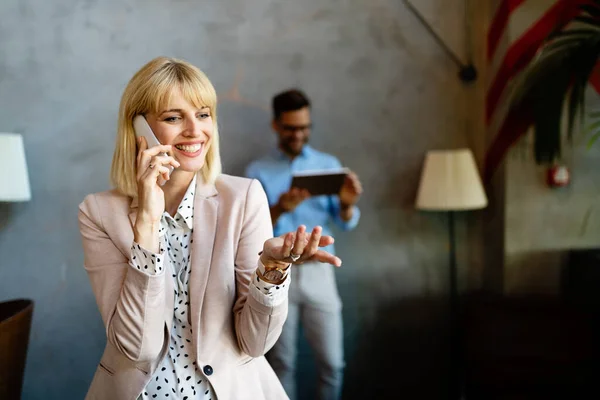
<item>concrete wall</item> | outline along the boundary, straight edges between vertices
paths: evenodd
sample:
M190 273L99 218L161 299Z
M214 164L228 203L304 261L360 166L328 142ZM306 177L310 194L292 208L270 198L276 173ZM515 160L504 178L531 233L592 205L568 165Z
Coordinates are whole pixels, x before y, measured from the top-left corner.
M565 266L567 254L570 250L592 248L598 248L600 235L600 215L597 204L600 196L600 183L598 179L598 167L600 160L600 148L597 144L590 149L586 148L584 132L579 132L573 144L565 146L565 163L570 169L572 182L568 187L556 189L549 188L545 182L546 167L535 165L532 154L530 134L521 144L510 152L506 165L506 225L505 232L506 254L504 278L505 282L505 291L510 293L525 292L556 293L560 290L561 269Z
M314 101L313 145L335 154L362 178L366 192L360 203L364 215L357 231L338 234L338 250L345 263L337 275L344 307L347 362L346 398L365 398L367 391L376 390L382 399L397 393L420 393L420 398L438 398L446 375L443 362L447 279L447 224L443 214L415 212L413 205L424 154L431 148L472 147L480 161L484 144L481 120L482 91L479 84L467 88L458 81L456 67L400 1L318 0L294 1L255 0L185 1L3 0L0 6L0 130L24 134L33 195L32 202L0 208L0 300L26 296L37 301L24 387L24 399L76 399L84 396L105 342L104 331L84 269L76 218L78 204L87 193L107 189L119 98L128 79L145 62L158 55L182 57L196 64L208 74L219 91L223 157L226 172L240 174L247 163L275 144L269 129L269 103L272 93L296 84L305 89ZM425 17L460 56L466 54L462 0L414 0ZM459 263L464 285L478 285L483 265L483 248L477 216L458 216ZM471 2L475 33L470 38L478 63L482 58L483 28L486 18L484 2ZM305 344L301 356L303 379L315 375ZM310 383L303 385L303 398L309 398Z

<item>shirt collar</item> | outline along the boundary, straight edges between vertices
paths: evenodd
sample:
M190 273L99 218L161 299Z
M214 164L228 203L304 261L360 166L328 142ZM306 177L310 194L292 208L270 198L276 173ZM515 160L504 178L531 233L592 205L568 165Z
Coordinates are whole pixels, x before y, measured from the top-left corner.
M196 184L196 175L195 174L185 194L183 199L178 208L178 213L184 220L189 229L191 230L193 226L194 205L194 201Z
M170 217L167 213L163 214L163 217L169 219L174 220L178 224L183 225L182 222L191 230L193 229L194 200L195 195L196 181L196 174L193 178L187 189L183 199L178 207L177 211L174 217Z

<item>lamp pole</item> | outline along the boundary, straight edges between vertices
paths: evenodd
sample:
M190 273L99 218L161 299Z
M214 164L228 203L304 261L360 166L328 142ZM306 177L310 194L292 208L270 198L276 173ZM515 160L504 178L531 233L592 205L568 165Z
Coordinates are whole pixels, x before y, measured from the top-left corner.
M450 344L450 392L452 400L460 400L464 398L463 375L463 365L462 358L463 354L462 343L462 334L460 312L460 299L458 283L458 274L456 256L455 221L455 211L450 210L448 214L449 242L449 264L450 268L449 273L450 283L449 281L450 311L451 318L450 323L451 327Z

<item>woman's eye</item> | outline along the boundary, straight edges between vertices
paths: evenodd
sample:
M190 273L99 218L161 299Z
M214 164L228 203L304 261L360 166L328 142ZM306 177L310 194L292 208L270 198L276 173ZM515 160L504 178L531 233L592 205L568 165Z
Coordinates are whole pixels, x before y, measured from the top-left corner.
M164 119L164 121L169 122L175 122L178 118L179 117L171 116L173 117L168 117Z
M209 113L202 113L197 116L201 119L205 119L211 116L210 115Z

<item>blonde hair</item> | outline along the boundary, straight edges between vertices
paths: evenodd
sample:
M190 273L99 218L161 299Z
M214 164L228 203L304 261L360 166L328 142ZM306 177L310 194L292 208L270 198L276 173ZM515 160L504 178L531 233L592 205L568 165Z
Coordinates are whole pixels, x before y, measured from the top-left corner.
M111 182L121 193L133 197L137 197L137 164L136 160L137 152L133 121L135 116L145 114L149 112L158 112L166 107L175 88L179 89L186 100L198 108L209 107L214 125L214 129L210 147L207 152L205 162L200 172L205 182L213 184L221 172L221 162L219 150L219 139L217 123L217 96L213 86L205 74L196 67L187 62L173 58L159 57L152 60L142 67L130 80L122 95L119 111L116 143L110 174Z

